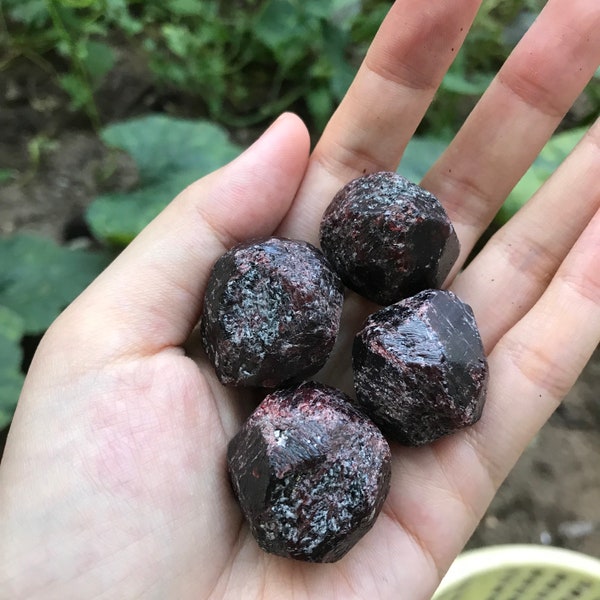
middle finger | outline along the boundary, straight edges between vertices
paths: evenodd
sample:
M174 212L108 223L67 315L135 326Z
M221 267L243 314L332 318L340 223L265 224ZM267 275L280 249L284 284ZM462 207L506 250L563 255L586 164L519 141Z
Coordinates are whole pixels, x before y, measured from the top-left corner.
M348 92L327 126L312 155L305 178L293 205L277 233L282 235L317 242L320 221L323 211L339 188L365 172L396 169L406 145L416 129L463 40L471 24L481 0L439 0L435 2L421 3L410 0L397 0L382 24Z
M424 178L422 185L440 198L454 224L461 243L461 255L455 269L461 265L512 189L531 164L562 118L594 73L600 62L600 2L596 0L550 0L533 25L512 53L447 150Z

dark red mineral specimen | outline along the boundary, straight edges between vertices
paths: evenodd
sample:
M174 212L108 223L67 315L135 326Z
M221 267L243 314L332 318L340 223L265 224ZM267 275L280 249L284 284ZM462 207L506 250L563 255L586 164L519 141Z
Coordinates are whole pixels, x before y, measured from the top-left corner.
M421 445L475 423L480 417L485 400L488 375L488 367L480 337L471 308L462 302L451 291L427 290L381 310L369 317L363 330L356 335L353 350L353 362L355 386L359 403L376 424L390 437L406 445Z
M340 190L324 213L321 225L321 248L346 285L363 296L380 304L387 305L425 289L441 287L459 254L459 242L447 214L435 196L394 172L377 172L353 180Z
M224 384L271 387L296 378L303 378L317 372L326 361L332 349L338 332L343 300L343 285L319 250L305 242L276 238L270 238L260 242L239 245L222 256L214 266L206 289L201 327L202 344L214 366L219 379Z
M390 449L383 435L371 421L350 404L350 399L338 390L315 382L308 382L295 387L276 391L267 396L228 445L228 459L231 481L242 510L260 547L270 553L311 562L333 562L344 556L372 526L388 493L390 478Z

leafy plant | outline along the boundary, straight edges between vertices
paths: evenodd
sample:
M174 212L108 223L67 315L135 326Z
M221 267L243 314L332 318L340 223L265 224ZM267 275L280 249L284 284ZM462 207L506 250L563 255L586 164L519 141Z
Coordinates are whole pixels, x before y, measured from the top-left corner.
M0 239L0 254L4 265L0 273L0 305L18 314L22 321L23 331L28 334L38 334L44 332L61 310L75 298L111 260L113 254L109 252L93 252L81 249L71 249L60 246L48 239L30 234L22 234Z
M314 134L321 129L346 90L365 51L391 4L383 0L245 0L227 3L216 0L174 0L170 2L131 0L4 0L0 6L0 26L5 22L5 65L18 56L25 56L55 73L58 83L70 94L72 108L85 110L97 127L100 120L93 93L114 64L119 51L145 57L158 86L197 97L209 119L233 127L256 125L291 107L308 117ZM484 0L473 26L446 77L419 131L428 135L447 137L454 132L476 98L484 91L493 75L543 6L546 0ZM66 62L66 69L54 59L55 50Z
M22 353L20 342L23 335L35 335L43 333L58 315L99 273L111 260L112 254L108 252L93 252L81 249L71 249L59 246L50 240L37 236L23 234L0 239L0 258L2 262L0 273L0 429L9 422L17 402L23 379L21 368Z
M3 168L0 168L0 184L4 183L11 180L13 178L14 174L12 170Z
M95 125L99 126L99 117L94 98L94 91L107 73L111 70L115 62L115 53L110 45L98 39L108 34L108 24L104 20L105 2L95 2L88 0L4 0L0 5L0 22L4 24L7 43L7 57L4 62L4 66L22 55L54 72L57 81L70 96L73 110L83 109ZM68 63L67 72L62 72L54 67L52 62L42 58L55 51Z
M553 136L543 149L533 164L512 191L496 217L496 223L500 225L507 221L529 200L553 173L574 148L588 129L584 127L570 130Z
M221 127L204 121L191 121L160 115L152 115L109 126L100 133L107 145L124 150L135 160L139 171L139 186L129 193L111 193L98 197L89 207L86 217L92 231L96 237L112 245L124 246L184 188L198 178L218 168L238 155L242 148L229 141L227 134Z
M20 393L24 378L21 369L22 352L19 341L24 333L23 321L17 313L5 307L0 305L0 430L9 424Z
M181 0L175 3L149 7L144 14L147 38L144 43L151 67L162 82L198 93L206 103L209 116L214 120L231 125L246 126L263 121L300 100L304 102L318 127L323 125L335 102L341 99L354 74L354 68L347 59L352 24L361 8L361 0L336 0L325 3L320 0L276 0L248 1L226 6L216 0Z
M127 0L3 0L0 10L0 24L5 23L7 57L4 66L19 56L24 56L54 72L59 83L70 96L73 109L84 109L97 126L100 120L93 95L99 84L115 63L114 39L136 53L143 49L158 82L201 98L211 119L234 126L248 125L266 120L295 103L304 105L318 127L322 126L335 103L341 99L354 74L355 66L349 59L353 47L365 41L362 37L373 32L354 25L361 21L362 0L333 0L325 4L319 0L244 0L227 5L217 0L177 0L170 2ZM55 51L68 62L66 70L57 64L53 57Z

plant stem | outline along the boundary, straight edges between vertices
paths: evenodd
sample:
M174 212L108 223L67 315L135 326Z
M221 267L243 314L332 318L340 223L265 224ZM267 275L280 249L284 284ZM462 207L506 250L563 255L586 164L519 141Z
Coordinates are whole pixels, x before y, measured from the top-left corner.
M101 126L101 122L99 113L94 99L93 89L88 71L83 61L77 51L77 46L76 41L67 29L55 4L55 0L46 0L48 11L54 26L68 46L69 52L68 58L71 62L74 71L77 75L83 88L85 89L86 97L84 105L84 109L90 120L94 129L99 132Z

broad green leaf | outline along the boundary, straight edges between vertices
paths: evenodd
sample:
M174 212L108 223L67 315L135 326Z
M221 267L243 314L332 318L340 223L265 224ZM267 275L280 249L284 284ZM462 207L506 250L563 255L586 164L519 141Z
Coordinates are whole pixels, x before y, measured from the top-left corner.
M3 183L10 180L14 175L14 171L10 169L8 169L0 168L0 183Z
M20 394L24 378L21 372L22 350L19 342L24 333L24 326L23 319L16 313L7 307L0 305L0 429L6 427L10 422Z
M106 194L95 199L88 209L86 218L95 236L112 244L124 246L183 189L195 180L220 167L240 154L241 148L229 141L226 131L219 126L203 121L192 121L159 115L135 119L107 127L101 134L106 144L126 150L134 159L140 172L140 186L131 192Z
M501 208L495 219L498 225L504 224L528 201L554 172L582 138L588 128L576 128L553 136L543 149L530 168L515 187Z
M271 50L275 57L277 63L284 71L294 66L311 52L311 44L319 44L323 37L320 28L322 20L309 13L304 6L300 7L293 0L269 0L254 25L254 34L258 40Z
M13 311L22 318L24 333L35 334L45 331L62 310L91 282L110 261L112 257L108 252L93 252L81 249L71 249L60 246L48 239L29 234L23 234L0 239L0 304Z
M23 318L13 310L1 304L0 305L0 336L4 337L7 340L18 343L25 333L25 324Z
M415 183L419 183L430 168L441 155L447 146L446 142L437 138L414 136L408 144L399 167L398 172L408 179Z
M87 211L86 218L91 227L93 233L96 237L116 246L125 246L155 217L156 217L179 192L198 178L198 171L173 171L164 181L141 188L128 193L114 193L101 196L94 201Z
M180 119L163 115L151 115L107 126L101 133L101 137L107 145L119 148L127 152L135 161L139 169L141 186L147 186L163 182L175 172L194 169L199 177L221 166L239 154L241 148L229 141L226 130L216 125L205 121L196 121Z
M289 0L270 0L266 4L260 16L255 25L254 33L265 45L275 51L289 44L291 33L301 26L299 12Z

